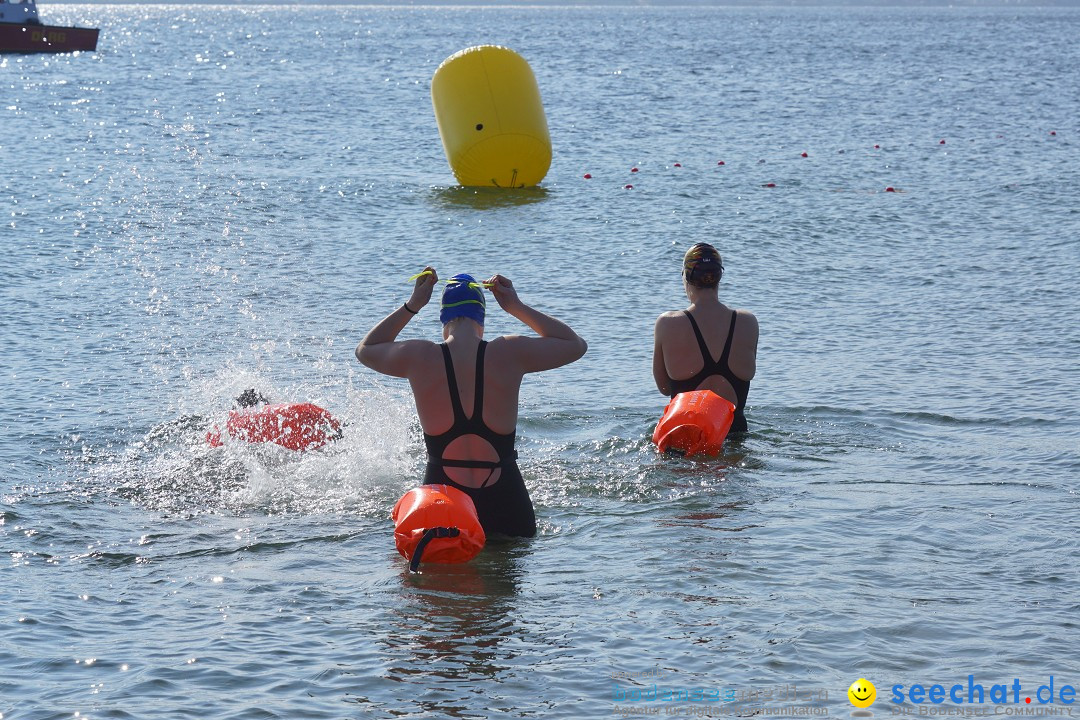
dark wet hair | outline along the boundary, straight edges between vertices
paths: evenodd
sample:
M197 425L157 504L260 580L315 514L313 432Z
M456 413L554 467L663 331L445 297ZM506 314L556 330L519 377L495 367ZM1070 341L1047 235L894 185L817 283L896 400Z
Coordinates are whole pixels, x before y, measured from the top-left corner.
M236 398L236 404L242 408L254 407L260 404L270 402L267 398L253 389L247 389Z
M722 276L724 269L721 256L712 245L705 243L697 243L688 250L684 257L683 272L684 277L689 284L701 288L716 288Z

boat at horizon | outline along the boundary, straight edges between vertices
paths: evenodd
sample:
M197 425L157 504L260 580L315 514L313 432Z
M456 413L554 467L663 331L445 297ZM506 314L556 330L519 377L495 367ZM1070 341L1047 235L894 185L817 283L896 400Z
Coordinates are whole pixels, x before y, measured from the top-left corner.
M99 34L99 28L90 28L44 25L39 18L35 0L0 0L0 53L64 53L78 51L95 51Z

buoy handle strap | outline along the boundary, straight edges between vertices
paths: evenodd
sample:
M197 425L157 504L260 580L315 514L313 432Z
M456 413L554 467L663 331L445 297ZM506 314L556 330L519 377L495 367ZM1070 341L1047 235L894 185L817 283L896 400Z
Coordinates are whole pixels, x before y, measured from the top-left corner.
M459 536L460 530L456 527L434 527L426 530L414 551L410 564L410 572L418 572L423 552L429 542L434 538L442 538L455 537Z

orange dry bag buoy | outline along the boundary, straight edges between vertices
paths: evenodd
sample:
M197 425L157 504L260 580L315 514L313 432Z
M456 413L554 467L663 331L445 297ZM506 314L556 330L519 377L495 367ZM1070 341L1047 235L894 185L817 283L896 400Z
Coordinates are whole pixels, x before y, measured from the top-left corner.
M400 553L410 561L410 569L416 572L421 561L437 563L465 563L478 554L486 542L486 535L481 525L472 499L464 492L446 484L432 484L413 489L400 498L390 515L395 525L395 544Z
M268 405L256 408L231 409L226 425L226 430L230 436L251 443L262 443L271 442L294 451L314 449L342 436L340 424L327 410L310 403L288 403ZM220 428L214 427L207 435L207 442L216 447L223 445Z
M675 450L687 455L702 453L709 455L717 455L732 425L735 407L732 403L709 390L698 390L677 394L668 404L651 438L660 451Z

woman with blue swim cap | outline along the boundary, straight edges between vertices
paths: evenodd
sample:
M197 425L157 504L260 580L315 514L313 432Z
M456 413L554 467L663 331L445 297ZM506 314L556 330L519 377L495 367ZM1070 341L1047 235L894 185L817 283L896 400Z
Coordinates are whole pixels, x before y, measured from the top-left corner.
M536 535L535 513L516 460L515 439L520 385L524 374L556 368L579 359L588 346L568 325L523 303L510 280L498 274L481 284L465 273L451 278L443 292L440 313L444 343L421 340L397 341L398 334L429 301L439 276L430 265L417 278L410 299L377 324L356 347L357 360L381 373L410 380L429 456L424 484L450 484L471 496L485 532L527 537ZM534 331L538 336L505 335L488 342L483 339L486 310L485 288L489 289L502 309Z
M724 271L721 256L711 244L697 243L686 252L683 262L683 286L690 304L687 310L667 312L659 316L655 324L653 372L656 385L660 392L673 398L680 393L696 390L710 390L736 405L731 431L747 431L747 424L744 411L750 384L756 372L756 356L759 332L757 319L750 311L731 309L718 299L718 286Z

